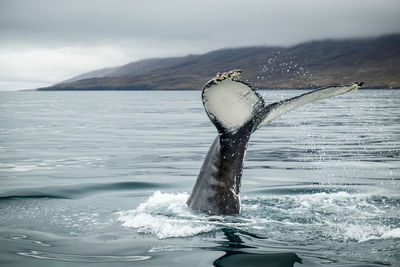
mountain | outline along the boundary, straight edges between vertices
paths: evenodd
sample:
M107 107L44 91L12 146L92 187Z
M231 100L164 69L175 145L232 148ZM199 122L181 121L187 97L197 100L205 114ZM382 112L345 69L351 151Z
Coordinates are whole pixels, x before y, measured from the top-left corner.
M118 67L102 69L83 74L50 87L41 88L37 90L142 90L159 89L163 90L174 89L201 89L203 84L210 79L217 73L234 69L243 69L242 79L259 88L310 88L340 84L346 84L358 81L364 81L367 88L400 88L400 34L394 34L375 38L313 41L289 47L251 47L223 49L200 55L190 55L183 57L161 58L147 59L134 62Z

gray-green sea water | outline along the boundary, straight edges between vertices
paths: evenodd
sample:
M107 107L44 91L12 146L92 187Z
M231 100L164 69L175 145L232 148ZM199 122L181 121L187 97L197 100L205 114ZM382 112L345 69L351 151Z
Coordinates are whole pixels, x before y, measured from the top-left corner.
M217 133L203 110L199 91L51 92L0 92L0 266L284 266L400 266L400 90L361 90L304 106L261 128L251 138L246 158L241 190L242 213L234 216L209 216L191 211L185 204L209 146ZM302 93L297 91L260 91L268 103Z

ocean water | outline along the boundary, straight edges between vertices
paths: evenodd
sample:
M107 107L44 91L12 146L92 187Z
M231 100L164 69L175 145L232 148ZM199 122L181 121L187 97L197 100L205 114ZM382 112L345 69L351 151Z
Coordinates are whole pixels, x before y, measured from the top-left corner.
M263 127L252 136L247 152L241 190L242 212L238 216L209 216L189 210L185 203L190 193L208 148L215 137L216 131L204 112L198 91L52 92L0 92L0 266L284 266L400 266L400 90L361 90L304 106ZM260 91L268 103L302 93L298 91Z

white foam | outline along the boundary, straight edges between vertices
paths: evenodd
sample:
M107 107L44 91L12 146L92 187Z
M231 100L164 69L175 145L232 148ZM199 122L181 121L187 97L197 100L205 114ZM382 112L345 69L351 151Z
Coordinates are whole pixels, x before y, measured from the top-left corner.
M186 246L180 246L168 245L166 246L159 246L153 247L147 252L151 253L168 252L188 252L193 251L193 248Z
M124 227L134 228L139 232L153 235L160 239L192 236L227 227L244 229L251 229L262 232L268 231L270 237L284 240L288 238L302 239L306 236L311 239L317 239L341 242L365 242L371 240L379 240L400 238L400 228L382 222L381 218L393 215L394 210L381 205L376 196L365 194L343 192L327 193L323 192L297 195L276 195L257 197L245 197L241 215L237 216L213 216L203 215L192 211L185 205L189 195L185 193L170 194L157 191L146 201L133 210L119 212L119 220ZM291 233L288 237L285 233ZM273 236L275 232L277 236Z
M187 193L176 193L178 194L162 193L157 191L145 202L139 205L137 209L119 212L119 216L118 220L122 222L122 226L137 229L138 232L152 234L161 239L168 238L193 236L202 233L212 231L216 227L207 223L207 220L206 220L196 215L192 214L191 210L187 207L186 202L189 196Z
M349 241L354 240L358 242L365 242L370 240L391 239L400 239L400 228L391 229L391 227L383 225L379 225L375 224L374 225L362 224L344 224L340 224L334 227L339 231L342 232L344 241Z
M381 238L386 239L400 239L400 228L394 228L396 229L388 230L390 231L383 233L385 234L382 234Z
M384 218L396 216L398 212L396 207L385 205L383 200L379 202L380 196L361 193L352 193L341 191L342 192L328 193L325 192L295 195L277 195L265 196L257 198L247 198L243 206L244 216L253 219L252 228L258 230L263 223L270 229L280 229L278 238L283 238L281 232L292 232L301 226L302 230L296 238L300 238L304 235L312 238L342 242L365 242L371 240L379 240L400 238L400 228L384 222ZM314 230L318 229L318 235Z
M365 242L371 240L385 239L394 238L391 236L384 237L387 233L391 231L389 226L380 225L376 224L371 224L361 223L363 224L358 223L344 222L335 224L327 221L326 224L330 229L330 233L331 238L338 240L343 240L344 242L348 242L355 241L360 243Z

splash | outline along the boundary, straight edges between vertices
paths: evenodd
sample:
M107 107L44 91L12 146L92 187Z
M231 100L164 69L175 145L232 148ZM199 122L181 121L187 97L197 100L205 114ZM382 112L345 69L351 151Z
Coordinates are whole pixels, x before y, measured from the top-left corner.
M187 237L214 230L215 226L207 223L206 217L193 214L191 210L187 207L186 202L189 196L187 193L175 193L177 194L163 193L157 191L145 202L139 205L137 209L119 212L119 216L118 220L122 222L122 226L136 229L141 233L153 234L160 239L176 237Z
M359 243L371 240L387 240L400 238L400 218L398 209L400 198L345 192L341 191L332 193L321 192L315 193L280 195L265 195L254 197L244 197L241 215L232 216L210 216L195 212L189 209L186 204L189 195L185 193L162 193L157 191L134 210L122 211L118 213L122 226L137 229L138 233L151 234L161 239L193 236L225 228L240 229L270 239L286 242L297 242L306 240L311 243L318 241L325 241L343 243Z

